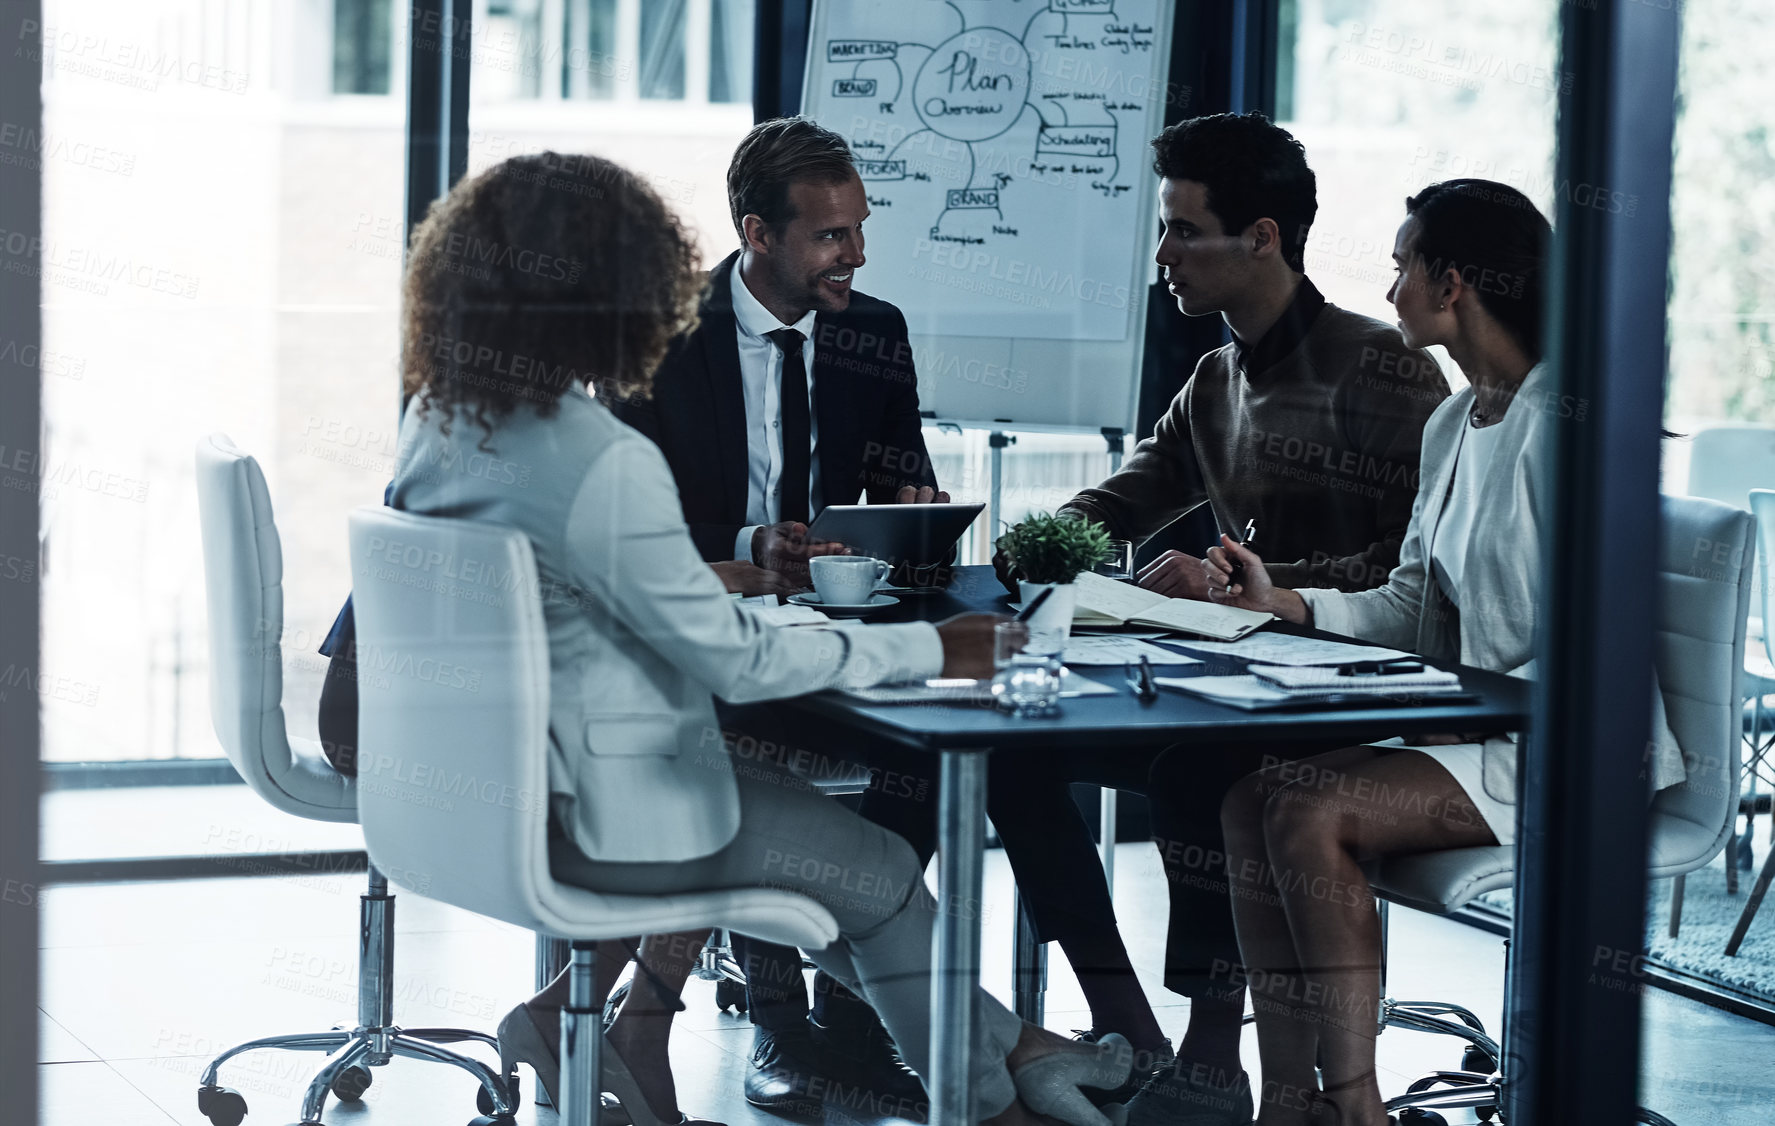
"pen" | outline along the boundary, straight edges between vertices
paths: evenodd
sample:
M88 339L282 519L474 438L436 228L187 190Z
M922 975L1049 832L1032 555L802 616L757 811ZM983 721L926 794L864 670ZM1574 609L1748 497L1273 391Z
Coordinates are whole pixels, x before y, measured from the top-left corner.
M1233 560L1230 566L1230 575L1224 593L1231 593L1233 584L1242 582L1244 571L1243 564ZM1255 524L1254 519L1248 522L1240 543L1248 548L1255 538Z

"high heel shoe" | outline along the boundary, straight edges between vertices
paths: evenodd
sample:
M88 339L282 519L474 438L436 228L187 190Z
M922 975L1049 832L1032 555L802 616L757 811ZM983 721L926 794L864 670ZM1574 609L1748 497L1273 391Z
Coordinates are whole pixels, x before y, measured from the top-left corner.
M1322 1116L1322 1112L1329 1112L1330 1118L1327 1126L1342 1126L1345 1117L1341 1106L1326 1097L1337 1092L1357 1089L1374 1079L1376 1073L1371 1070L1348 1081L1327 1087L1312 1094L1309 1113L1317 1122ZM1400 1126L1400 1120L1398 1116L1387 1114L1386 1119L1388 1126Z
M1039 1056L1011 1072L1011 1076L1019 1097L1032 1110L1073 1126L1120 1126L1125 1117L1125 1107L1116 1104L1102 1109L1096 1108L1078 1088L1087 1086L1102 1089L1114 1089L1126 1080L1132 1067L1133 1049L1122 1035L1112 1033L1103 1037L1090 1052L1066 1049Z
M559 1066L557 1039L547 1034L526 1005L520 1004L504 1017L497 1028L502 1071L509 1075L518 1062L532 1067L551 1104L558 1106ZM706 1126L719 1126L723 1124L681 1116L673 1123L669 1123L654 1113L627 1065L606 1036L602 1039L600 1055L601 1087L615 1096L621 1107L601 1106L600 1126Z

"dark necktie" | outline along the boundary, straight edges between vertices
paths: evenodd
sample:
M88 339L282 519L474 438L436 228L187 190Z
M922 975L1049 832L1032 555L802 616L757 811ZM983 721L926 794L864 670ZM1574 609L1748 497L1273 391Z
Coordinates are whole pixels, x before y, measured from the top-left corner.
M782 354L782 374L779 399L781 420L780 433L783 464L780 485L779 521L807 521L810 515L809 492L811 437L808 385L803 353L804 336L792 328L783 328L767 334Z

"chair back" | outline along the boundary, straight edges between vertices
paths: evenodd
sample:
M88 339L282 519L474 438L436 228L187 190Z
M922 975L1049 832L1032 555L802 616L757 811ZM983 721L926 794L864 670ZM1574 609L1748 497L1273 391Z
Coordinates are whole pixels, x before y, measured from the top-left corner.
M345 822L357 820L354 787L327 764L314 740L291 740L281 704L283 607L281 545L263 472L255 459L239 451L226 435L217 433L199 442L196 452L196 483L202 535L210 649L210 690L213 727L226 754L245 782L270 804L286 812L312 819Z
M603 894L555 882L548 860L550 657L532 546L519 529L369 506L355 510L349 524L358 649L386 674L359 686L359 809L370 859L392 882L411 891L524 928L578 940L723 926L783 944L822 949L838 937L838 925L823 905L793 892L758 887L651 896Z
M397 885L520 926L533 927L546 912L537 889L547 881L549 653L531 545L522 530L491 524L416 515L369 505L353 512L348 523L359 658L387 672L359 686L359 808L371 858Z
M1759 564L1764 575L1768 573L1771 562L1775 560L1775 489L1752 489L1749 494L1749 505L1755 523ZM1775 589L1766 581L1760 584L1760 614L1764 621L1770 621L1775 613ZM1766 629L1763 633L1764 650L1771 663L1775 665L1775 639Z
M1670 727L1683 754L1688 777L1653 797L1650 836L1650 876L1658 878L1680 875L1707 862L1725 845L1737 815L1739 744L1742 734L1741 701L1736 680L1744 660L1747 616L1754 575L1753 519L1743 508L1697 497L1662 497L1662 529L1659 568L1659 605L1655 636L1655 664Z
M1690 496L1714 500L1743 509L1747 507L1750 490L1775 486L1775 427L1753 424L1728 424L1697 429L1691 440L1687 492Z
M1648 833L1649 875L1655 879L1680 875L1706 864L1723 847L1737 812L1737 745L1741 729L1736 676L1744 660L1746 614L1752 585L1751 518L1746 511L1704 498L1664 496L1658 568L1659 606L1654 645L1654 663L1669 725L1683 754L1688 773L1684 781L1658 792L1652 800ZM1514 883L1515 849L1505 846L1484 846L1389 858L1368 866L1372 882L1384 899L1442 914L1459 908L1477 896ZM1648 769L1648 756L1624 748L1622 769Z

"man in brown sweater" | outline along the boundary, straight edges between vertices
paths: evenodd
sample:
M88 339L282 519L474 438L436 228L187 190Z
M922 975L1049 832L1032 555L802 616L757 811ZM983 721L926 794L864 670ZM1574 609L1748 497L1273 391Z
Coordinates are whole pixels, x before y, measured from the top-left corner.
M1102 523L1114 537L1140 542L1205 503L1220 529L1238 538L1251 523L1258 550L1287 585L1359 590L1381 585L1396 563L1416 495L1422 427L1449 390L1431 356L1406 347L1397 328L1329 304L1303 272L1303 247L1316 210L1315 181L1299 142L1258 115L1219 115L1182 121L1153 140L1163 232L1155 257L1183 314L1223 316L1234 342L1204 356L1168 411L1117 473L1060 509ZM1189 778L1148 779L1151 755L1115 750L1023 756L992 771L988 803L1039 937L1060 941L1092 1004L1094 1034L1116 1031L1155 1055L1144 1086L1129 1105L1129 1126L1243 1126L1253 1118L1254 1102L1238 1053L1245 993L1227 893L1218 806L1231 783L1262 765L1265 755L1294 758L1328 747L1248 744L1202 751ZM1131 970L1089 830L1069 795L1075 780L1144 793L1151 784L1200 796L1166 824L1153 826L1171 887L1165 985L1191 999L1190 1023L1175 1061ZM1140 571L1139 585L1177 597L1208 598L1202 558L1169 550Z

